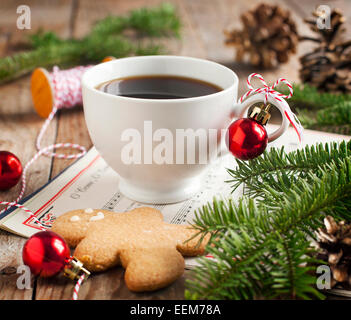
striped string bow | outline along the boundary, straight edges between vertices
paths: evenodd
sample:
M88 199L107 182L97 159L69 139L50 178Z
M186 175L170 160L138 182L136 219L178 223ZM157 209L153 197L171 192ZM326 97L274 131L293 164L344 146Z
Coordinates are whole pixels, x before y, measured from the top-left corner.
M247 82L247 86L249 90L239 99L240 103L241 103L250 96L261 93L265 94L264 95L264 104L267 105L269 95L279 102L281 102L292 97L293 93L293 87L287 79L283 78L279 78L272 86L268 86L262 75L257 73L253 73L248 76ZM303 128L300 122L296 116L291 110L288 104L281 104L285 115L295 130L301 143L303 136ZM283 94L273 89L275 89L280 83L284 83L288 87L289 93L288 95ZM251 81L254 77L258 78L263 85L263 87L255 88L252 86Z

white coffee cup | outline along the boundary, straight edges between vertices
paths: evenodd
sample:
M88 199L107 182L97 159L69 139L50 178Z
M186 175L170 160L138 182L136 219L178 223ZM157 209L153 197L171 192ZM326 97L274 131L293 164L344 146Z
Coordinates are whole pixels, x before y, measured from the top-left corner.
M204 130L208 132L218 132L216 138L218 145L223 136L223 132L235 117L243 117L249 107L253 104L264 100L264 94L252 95L241 104L237 104L238 86L238 78L234 71L220 64L214 62L196 58L177 56L143 56L123 58L100 64L93 67L84 74L82 81L83 104L86 122L92 140L96 148L103 158L120 176L120 183L119 187L122 194L136 201L147 203L171 203L185 200L198 191L201 186L201 177L212 159L216 157L219 148L209 148L205 150L199 147L199 140L195 141L196 160L203 156L209 160L206 164L199 161L193 164L185 160L182 165L176 162L160 164L152 158L155 147L161 143L165 146L168 142L160 139L156 142L154 133L166 130L175 137L178 129ZM96 87L104 82L119 78L143 75L168 75L192 78L208 82L218 86L224 90L209 95L183 99L145 99L125 97L102 92ZM142 145L140 151L141 163L127 163L123 157L126 145L131 142L125 141L125 132L140 132ZM269 135L269 141L273 141L285 132L289 124L285 116L282 116L282 124L276 131ZM185 152L185 159L188 154L184 145L180 146L168 140L169 146L174 153L174 159L179 151ZM268 101L276 106L283 113L285 101L279 102L269 97Z

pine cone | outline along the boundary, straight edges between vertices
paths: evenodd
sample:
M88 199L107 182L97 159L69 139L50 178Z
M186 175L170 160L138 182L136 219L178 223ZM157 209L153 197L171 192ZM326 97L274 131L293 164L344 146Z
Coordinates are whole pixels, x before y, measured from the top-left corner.
M289 57L292 53L296 53L296 47L298 43L298 37L295 23L292 19L288 10L282 10L279 6L262 3L255 8L241 15L241 20L243 24L243 30L224 31L226 38L225 44L236 47L236 61L240 62L245 58L246 54L249 55L250 63L256 67L271 68L276 66L280 63L284 63L288 61Z
M351 224L347 224L343 221L336 223L334 219L330 216L327 216L324 220L324 222L326 229L319 228L317 234L319 247L323 249L318 258L327 261L331 269L333 277L331 285L334 286L338 283L347 288L350 288L351 282Z
M345 19L339 10L335 9L331 12L330 23L330 29L318 29L317 23L317 18L322 14L317 12L312 13L316 19L307 19L304 21L310 25L310 29L317 34L317 38L305 37L300 38L300 40L311 40L319 45L311 52L306 54L300 58L301 65L300 76L303 83L308 83L321 91L337 93L351 93L351 40L343 41L342 38L345 33L344 23Z

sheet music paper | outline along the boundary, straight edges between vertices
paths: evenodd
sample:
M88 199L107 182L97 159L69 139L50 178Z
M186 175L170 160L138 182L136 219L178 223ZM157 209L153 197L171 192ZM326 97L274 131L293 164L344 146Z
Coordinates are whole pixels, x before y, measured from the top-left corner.
M85 156L77 161L43 188L25 201L23 205L32 210L43 225L49 228L56 217L70 210L87 208L104 209L119 212L129 211L134 208L146 205L127 198L120 193L118 187L119 176L105 162L93 147ZM212 164L202 178L203 182L201 190L190 199L179 203L164 205L147 205L158 209L163 213L165 222L177 224L186 224L193 220L195 210L211 201L215 195L218 199L231 197L235 200L242 196L242 188L238 188L232 195L230 185L224 181L231 178L225 168L234 168L236 162L232 155L228 154ZM322 142L349 140L351 137L315 131L305 130L303 144L299 145L294 131L291 127L282 137L269 145L277 147L285 146L287 152L302 147L307 144ZM33 218L29 218L27 213L19 209L10 212L6 212L0 216L0 228L28 238L39 230L38 226ZM186 263L189 268L196 263L194 258L189 258ZM269 125L267 131L272 131L277 126Z

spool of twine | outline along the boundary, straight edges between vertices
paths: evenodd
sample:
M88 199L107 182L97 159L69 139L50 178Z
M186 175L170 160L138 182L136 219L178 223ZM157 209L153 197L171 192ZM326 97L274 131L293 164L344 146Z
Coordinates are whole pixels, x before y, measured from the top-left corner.
M36 68L31 75L31 94L34 107L38 115L43 118L48 118L50 114L55 107L58 109L73 107L82 103L81 90L81 79L84 73L93 66L91 65L87 66L79 66L71 69L61 70L57 67L54 67L52 72L47 71L45 68ZM116 59L110 56L105 58L104 58L102 62L110 61Z

